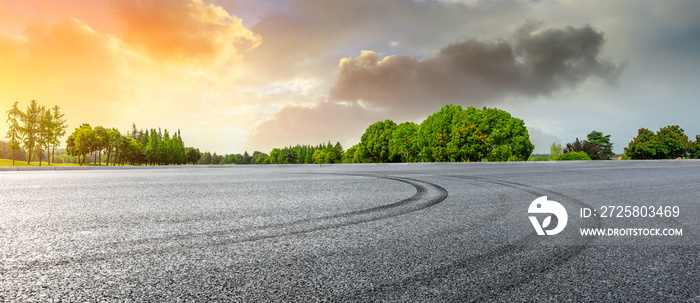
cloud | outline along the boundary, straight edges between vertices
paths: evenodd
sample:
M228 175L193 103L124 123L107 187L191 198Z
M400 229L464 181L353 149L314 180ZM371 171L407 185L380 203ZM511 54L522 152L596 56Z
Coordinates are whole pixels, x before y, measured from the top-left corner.
M352 135L355 143L366 126L376 121L390 118L399 121L421 119L448 103L475 106L485 105L495 99L513 96L525 99L551 95L557 92L574 88L592 77L602 78L611 84L615 84L623 68L599 57L604 40L603 34L589 26L539 30L534 24L527 24L518 29L510 41L482 42L474 39L447 45L437 52L423 59L406 55L394 55L381 58L375 51L363 51L359 57L340 59L339 74L328 95L328 100L312 107L290 106L283 108L274 118L259 125L249 136L248 146L259 148L269 148L299 143L314 144L335 138L346 141ZM536 131L538 139L551 140L551 136Z
M624 68L600 58L600 52L605 40L602 33L589 26L539 30L534 25L527 24L517 30L512 41L488 42L473 40L450 44L425 59L404 55L385 56L382 60L374 51L363 51L359 57L342 59L339 66L340 73L330 93L331 100L342 101L362 101L379 108L410 112L421 111L448 103L467 105L481 105L492 99L511 95L528 97L549 96L556 92L571 89L594 77L601 78L614 85Z
M210 4L206 4L200 0L156 0L150 1L120 0L111 2L115 13L115 17L122 26L121 33L123 41L133 47L142 49L152 57L160 60L187 61L194 61L198 63L217 63L221 60L228 59L240 49L247 50L255 47L260 43L261 38L243 25L241 19L231 15L221 7Z
M120 94L118 84L122 74L123 62L120 57L118 41L109 36L95 32L92 28L76 19L69 19L61 23L40 25L28 27L21 37L0 37L0 66L3 66L3 72L0 76L1 96L11 100L26 101L37 98L42 104L52 105L57 100L62 106L69 104L91 112L98 103L94 102L107 96Z
M125 132L133 122L142 128L161 127L173 130L179 128L185 133L200 131L207 139L211 129L225 130L227 137L241 142L253 121L247 119L241 122L219 119L208 125L209 130L201 130L203 124L191 117L215 117L217 112L244 102L233 99L236 81L240 75L235 68L244 52L258 44L260 37L241 25L241 20L218 7L197 0L187 1L151 2L116 1L109 5L103 2L83 7L84 0L65 2L66 6L51 5L46 9L37 1L28 1L12 6L3 6L3 14L13 14L16 18L8 21L12 26L0 31L0 65L4 71L0 75L0 107L8 109L14 101L19 101L21 107L34 98L46 106L60 105L66 115L69 125L69 132L82 123L115 127ZM96 28L81 19L68 16L72 12L87 20L101 19ZM207 148L223 149L221 142L214 139L215 144L207 144ZM0 132L4 133L5 125L0 125Z
M356 104L344 104L324 102L311 106L288 105L275 114L273 118L263 122L254 129L244 147L250 151L256 150L268 152L274 148L300 144L308 144L315 145L329 141L334 142L340 142L346 149L356 144L358 139L370 124L382 119L383 113L367 110Z

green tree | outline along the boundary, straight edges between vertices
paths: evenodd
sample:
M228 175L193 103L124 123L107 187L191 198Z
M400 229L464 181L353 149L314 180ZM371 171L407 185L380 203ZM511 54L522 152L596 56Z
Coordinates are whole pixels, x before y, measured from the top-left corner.
M244 151L242 162L244 164L250 164L252 159L252 158L248 153L247 151Z
M107 129L101 126L96 126L93 130L96 136L95 147L95 162L101 165L102 159L101 157L103 152L106 152L109 147L110 136ZM97 161L99 156L99 162Z
M695 141L690 143L688 153L689 153L689 157L695 159L700 159L700 134L699 134L695 136L696 140Z
M485 157L489 146L489 140L488 136L480 131L477 125L465 120L456 119L459 121L454 121L452 130L451 131L452 136L447 145L447 153L450 161L457 162L462 162L467 161L472 162L479 161ZM459 117L459 114L454 116Z
M8 146L12 150L12 155L13 167L15 164L15 153L20 151L20 143L23 139L22 134L23 136L22 128L19 123L24 120L24 114L18 107L18 102L15 102L11 109L7 111L8 116L7 121L9 128L6 137L10 140Z
M193 165L197 163L200 159L202 155L198 148L188 147L186 149L187 158L187 162L191 163Z
M558 159L562 154L563 156L563 149L561 145L561 144L552 143L550 150L549 160L554 161L558 160Z
M638 129L638 134L624 149L626 154L632 159L657 159L657 141L656 134L650 130L643 128Z
M662 154L664 159L673 159L681 157L686 157L691 143L681 127L677 125L670 125L660 129L657 133L657 152Z
M687 135L685 135L684 130L677 125L670 125L660 129L656 134L645 128L640 128L637 135L629 144L625 149L625 153L632 159L671 159L689 156L689 151L692 153L693 146L691 141L689 141Z
M208 151L203 154L199 161L200 164L204 164L206 165L210 164L212 159L212 156Z
M315 150L313 154L312 155L312 159L313 163L320 164L325 163L327 155L325 151L318 149L320 150Z
M370 125L362 136L358 148L361 152L361 155L366 158L361 162L368 162L379 163L392 162L393 158L389 148L390 146L390 141L392 138L393 132L397 125L391 120L387 120L383 121L380 121Z
M419 127L416 123L410 122L405 122L396 126L396 127L392 134L392 137L389 143L391 156L394 159L398 158L402 162L413 162L418 158L417 136Z
M74 132L71 134L67 140L67 151L70 156L77 156L80 166L84 165L87 154L95 151L96 149L98 138L92 128L89 124L82 124L80 128L76 128Z
M472 115L478 119L470 121L479 127L477 129L488 136L487 147L486 152L488 161L526 161L532 152L534 147L529 138L529 134L523 120L511 116L509 112L494 108L488 108L484 107L479 115L478 110L474 109L475 113Z
M55 157L55 151L56 147L60 145L61 143L60 139L64 136L66 132L67 124L66 125L67 120L63 119L64 115L61 111L59 106L55 105L52 109L53 110L52 115L52 128L53 132L52 137L52 156L51 158Z
M50 156L49 151L53 141L53 118L50 110L46 110L42 105L40 108L39 120L39 124L38 135L36 144L39 157L39 167L42 163L43 153L45 150L47 154L47 164L50 165Z
M418 131L418 145L422 161L478 161L484 158L490 161L526 161L534 148L529 139L529 134L522 120L511 116L508 112L494 108L488 108L478 109L471 107L464 110L460 107L455 105L446 105L439 111L431 115L420 124Z
M610 141L610 135L605 135L601 132L593 131L587 135L587 140L584 140L584 144L588 143L597 146L597 151L594 150L596 149L592 146L586 149L591 151L586 153L594 160L610 160L613 155L612 149L613 145Z
M262 152L258 151L254 151L252 157L252 158L251 164L267 164L267 163L269 160L269 156L266 154ZM237 162L232 162L235 163Z
M451 137L451 133L453 121L453 117L463 110L460 106L448 104L444 106L437 112L432 114L421 123L418 130L417 145L420 151L421 160L425 162L441 162L448 161L447 146Z
M106 164L108 167L110 163L110 159L112 156L116 157L119 151L122 146L122 135L118 130L114 128L110 130L106 130L105 139L106 137L106 144L105 148L106 152ZM111 162L115 165L117 160L115 159Z
M293 149L287 148L285 148L280 150L278 155L277 162L277 163L282 164L295 164L297 159L297 155Z
M279 155L281 151L279 148L274 148L270 153L270 158L271 164L279 164L280 162L278 161Z
M41 108L38 104L36 100L31 100L30 104L22 117L23 126L21 128L23 135L23 146L27 151L27 164L29 164L31 160L33 151L36 147L39 134L39 121L41 112Z
M355 163L354 161L354 157L357 150L357 145L355 145L351 147L344 152L342 158L342 163Z
M342 145L338 141L335 145L331 145L329 141L327 149L326 150L327 155L325 159L325 163L341 163L342 161L343 152L344 152Z

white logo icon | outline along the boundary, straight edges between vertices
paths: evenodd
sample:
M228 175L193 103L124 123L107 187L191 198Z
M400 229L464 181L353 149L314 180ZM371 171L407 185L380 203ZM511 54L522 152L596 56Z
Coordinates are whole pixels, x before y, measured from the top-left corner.
M545 218L541 224L540 223L535 216L529 216L529 218L538 235L555 235L561 232L566 226L568 219L567 213L564 207L560 203L551 200L547 200L547 196L543 196L534 200L529 206L528 213L533 214L551 214ZM558 221L558 223L555 228L546 230L546 229L552 222L552 215L556 217Z

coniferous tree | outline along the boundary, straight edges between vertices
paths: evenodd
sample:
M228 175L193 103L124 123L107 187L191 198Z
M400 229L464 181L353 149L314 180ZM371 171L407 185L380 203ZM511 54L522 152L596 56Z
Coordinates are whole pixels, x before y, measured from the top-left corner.
M30 104L22 117L23 126L21 128L23 135L23 146L27 151L27 164L30 164L32 153L35 149L39 133L39 120L41 109L36 100L31 100Z
M15 153L20 151L20 143L22 140L22 134L23 136L22 128L19 123L23 120L24 113L18 108L18 102L15 102L11 109L7 111L8 116L7 121L9 128L6 137L10 140L8 146L11 150L12 154L13 167L15 164Z

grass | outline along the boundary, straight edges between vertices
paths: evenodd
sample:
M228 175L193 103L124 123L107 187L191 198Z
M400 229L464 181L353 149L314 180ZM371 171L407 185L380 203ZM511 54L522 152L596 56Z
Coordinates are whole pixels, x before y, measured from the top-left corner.
M26 159L25 161L15 160L15 165L12 165L12 160L10 159L0 159L0 167L27 167L25 166L37 167L39 166L39 162L30 162L30 164L27 164ZM79 166L79 164L73 163L69 163L53 164L49 165L44 161L42 161L41 166ZM83 166L98 166L100 165L94 164L87 164Z

